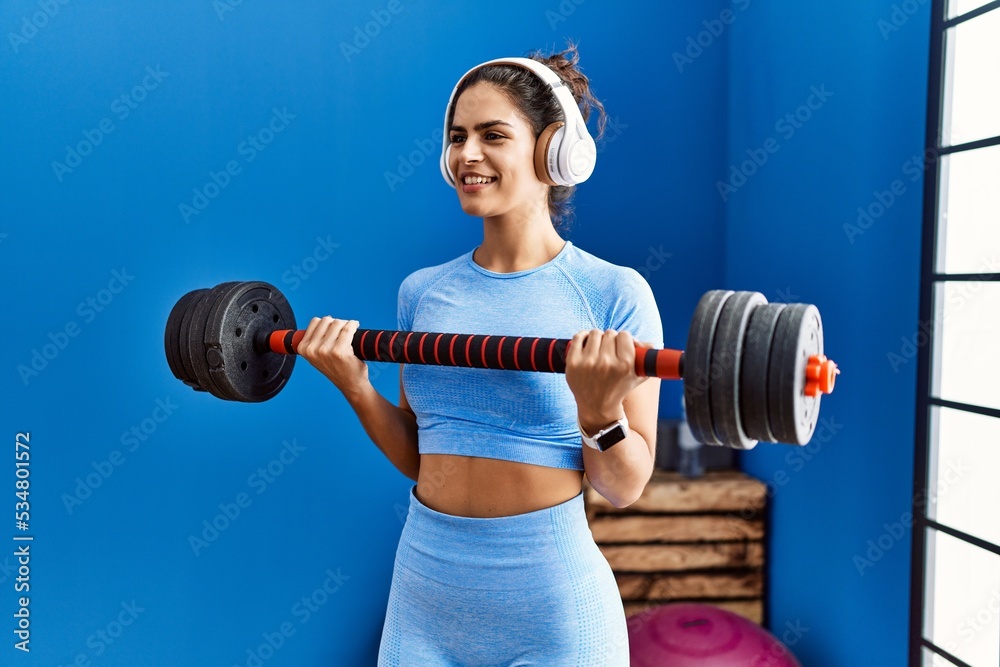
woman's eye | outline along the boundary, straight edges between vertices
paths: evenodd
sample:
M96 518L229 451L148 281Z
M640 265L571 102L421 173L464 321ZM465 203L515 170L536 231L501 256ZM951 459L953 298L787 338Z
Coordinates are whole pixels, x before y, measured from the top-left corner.
M484 136L487 140L492 141L505 139L506 137L497 133L493 132L487 132ZM462 143L466 138L462 135L453 135L449 138L451 143Z

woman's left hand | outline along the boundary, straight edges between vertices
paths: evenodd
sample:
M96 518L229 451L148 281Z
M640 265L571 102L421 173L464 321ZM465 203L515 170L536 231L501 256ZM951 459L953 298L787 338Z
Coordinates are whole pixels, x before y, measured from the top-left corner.
M648 379L635 374L635 341L629 331L601 330L578 331L573 337L567 353L565 374L567 383L576 398L580 420L584 425L593 424L605 425L620 419L623 413L623 399L634 389ZM652 348L652 344L639 343Z

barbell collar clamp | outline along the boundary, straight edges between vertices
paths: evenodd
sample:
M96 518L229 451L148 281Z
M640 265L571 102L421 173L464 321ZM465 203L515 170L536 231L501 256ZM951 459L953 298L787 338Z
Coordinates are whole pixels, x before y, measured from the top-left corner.
M806 384L803 392L808 396L815 397L821 394L830 394L833 390L836 378L840 371L835 362L829 359L823 354L809 356L806 371Z

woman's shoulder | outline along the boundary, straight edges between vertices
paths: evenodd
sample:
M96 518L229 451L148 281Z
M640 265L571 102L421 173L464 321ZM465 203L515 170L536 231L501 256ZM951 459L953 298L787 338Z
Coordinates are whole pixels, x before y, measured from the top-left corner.
M635 268L614 263L581 250L579 276L576 280L600 327L628 331L638 340L649 342L658 348L662 346L663 336L659 310L652 290L646 278Z
M586 283L592 287L612 292L641 290L650 289L646 279L633 267L613 263L590 252L574 245L572 255L566 265L568 269L576 280Z
M418 292L464 265L471 251L457 257L442 263L417 269L409 273L403 280L400 287L401 291Z

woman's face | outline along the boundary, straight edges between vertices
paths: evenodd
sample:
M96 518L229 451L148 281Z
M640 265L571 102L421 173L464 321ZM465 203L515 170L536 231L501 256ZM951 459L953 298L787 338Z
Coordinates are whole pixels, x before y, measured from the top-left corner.
M456 188L461 206L467 214L485 218L537 207L544 204L548 186L537 179L534 168L535 135L530 125L512 102L493 85L481 82L466 89L458 99L449 133L451 145L449 165L456 178Z

